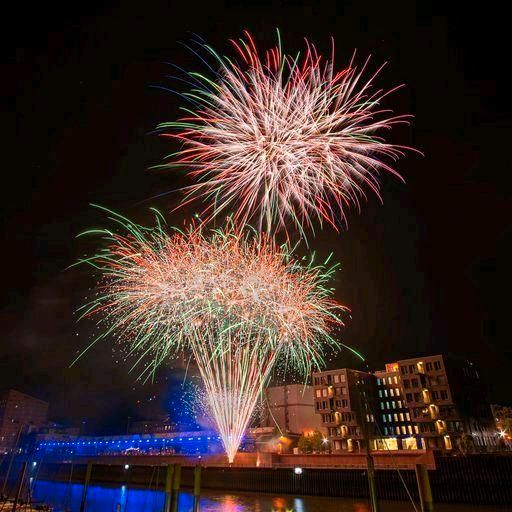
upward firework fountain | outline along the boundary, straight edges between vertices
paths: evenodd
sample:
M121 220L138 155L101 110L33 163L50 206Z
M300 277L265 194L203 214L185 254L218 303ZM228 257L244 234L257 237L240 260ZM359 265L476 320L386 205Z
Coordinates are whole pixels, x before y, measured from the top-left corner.
M301 264L292 258L288 246L279 246L270 238L247 228L241 233L229 224L223 229L206 232L192 228L186 232L170 232L160 221L154 229L144 228L113 214L123 234L115 234L107 230L98 232L107 240L107 247L101 253L82 261L101 271L100 289L93 301L83 307L83 317L101 314L100 323L105 327L98 339L114 336L147 363L141 375L149 377L159 364L184 350L192 352L204 381L209 408L221 435L228 458L232 462L262 389L278 360L285 360L307 374L312 367L321 364L323 344L338 345L330 334L331 328L341 323L339 315L343 307L331 299L332 291L327 285L334 268L311 263Z

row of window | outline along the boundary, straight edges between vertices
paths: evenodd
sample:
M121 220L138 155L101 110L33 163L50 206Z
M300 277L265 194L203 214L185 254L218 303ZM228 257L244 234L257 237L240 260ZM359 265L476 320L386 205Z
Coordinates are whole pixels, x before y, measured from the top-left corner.
M388 409L386 410L395 409L400 409L405 406L402 401L398 400L399 401L392 401L380 402L380 406L381 410L383 410Z
M329 390L328 388L325 388L321 389L317 389L315 392L316 397L319 398L324 397L328 397L329 395ZM333 393L338 396L343 395L347 395L349 390L345 387L335 387Z
M403 379L403 384L404 388L408 388L412 387L413 388L417 388L419 387L417 378L416 378L409 379Z
M343 435L345 435L344 434L339 427L328 427L328 435L334 437L339 437ZM348 435L353 436L360 436L361 432L359 427L355 427L351 426L352 427L348 427L347 431L346 431Z
M349 422L355 420L355 414L354 414L350 412L340 413L339 420L340 420L344 422ZM336 421L336 415L334 414L322 414L322 422L325 423L332 423Z
M381 389L378 390L378 394L379 398L391 396L389 397L396 397L400 396L400 392L399 388L391 388L389 389L385 389L381 390Z
M402 375L409 374L413 374L418 373L418 370L422 367L423 363L419 363L415 364L404 365L400 367L400 372L401 370ZM442 369L442 365L440 360L434 360L425 364L426 371L438 371Z
M335 375L328 374L330 375L326 375L318 377L314 377L314 385L330 385L334 383L342 383L346 382L346 375L344 374L333 374Z
M437 371L441 369L442 368L441 361L439 360L435 360L435 361L426 363L426 370L429 371L435 370Z
M445 375L440 375L436 376L428 376L428 382L430 386L445 385L447 384L447 380Z
M436 390L430 392L432 400L448 400L448 394L447 390L442 390L438 391ZM423 403L423 393L406 393L406 398L407 402L412 402Z
M344 399L339 400L338 398L336 401L335 399L335 407L338 408L345 408L349 407L348 400ZM326 401L321 401L316 402L316 410L320 410L329 408L328 407L328 402Z
M422 433L435 433L436 431L435 425L432 423L427 422L425 423L421 423L420 425L420 429Z
M406 421L410 421L410 414L408 413L396 413L392 414L382 414L382 418L384 423L389 422L396 422L400 421L402 422Z
M385 435L413 435L413 433L418 434L419 430L417 425L413 426L410 425L406 426L384 426L383 430Z
M399 381L397 376L393 376L393 377L390 376L388 377L377 378L377 385L386 385L386 381L388 385L397 384L398 384Z
M448 398L448 394L447 390L438 390L440 391L435 390L431 392L432 398L434 400L447 400Z

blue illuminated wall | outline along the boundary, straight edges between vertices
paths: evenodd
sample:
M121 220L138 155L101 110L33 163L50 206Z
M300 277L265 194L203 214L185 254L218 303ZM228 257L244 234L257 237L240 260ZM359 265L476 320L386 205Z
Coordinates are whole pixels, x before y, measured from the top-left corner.
M97 456L148 455L195 454L220 453L222 449L220 438L215 432L190 432L186 433L120 436L82 437L57 436L53 437L46 436L42 439L37 440L35 446L35 455L47 458L58 458L78 456Z

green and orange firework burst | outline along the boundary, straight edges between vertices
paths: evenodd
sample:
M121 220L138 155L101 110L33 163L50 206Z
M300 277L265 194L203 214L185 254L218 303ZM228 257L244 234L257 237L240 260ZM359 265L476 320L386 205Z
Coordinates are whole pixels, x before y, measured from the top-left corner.
M110 212L118 230L97 230L89 232L101 236L106 243L102 252L81 261L95 268L101 274L97 296L82 308L82 317L99 317L103 333L93 342L114 336L134 354L137 362L149 361L142 373L147 377L162 363L183 351L192 352L201 373L209 400L209 406L223 440L229 459L233 459L262 387L267 383L273 369L281 361L306 375L321 364L325 346L339 347L339 342L332 336L333 328L343 324L340 315L346 309L332 298L333 290L328 285L337 266L295 259L289 245L279 245L271 238L248 227L237 229L229 220L223 228L206 231L193 226L184 231L168 228L160 215L156 214L156 228L146 228Z

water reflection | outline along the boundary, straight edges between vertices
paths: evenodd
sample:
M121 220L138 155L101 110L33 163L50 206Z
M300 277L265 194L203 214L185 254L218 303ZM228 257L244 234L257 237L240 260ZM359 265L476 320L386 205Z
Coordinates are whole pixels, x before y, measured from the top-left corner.
M318 497L276 496L252 493L232 493L207 491L200 501L200 512L365 512L369 512L367 500L358 500ZM164 492L150 488L138 488L122 486L102 486L90 485L87 496L86 512L163 512L165 496ZM55 507L55 512L79 512L83 486L79 484L37 481L33 490L34 500L50 503ZM505 508L485 507L476 507L464 505L436 505L436 512L504 512ZM414 512L415 508L411 503L399 502L382 502L381 507L382 512ZM178 505L179 512L193 512L193 496L187 491L180 493Z

